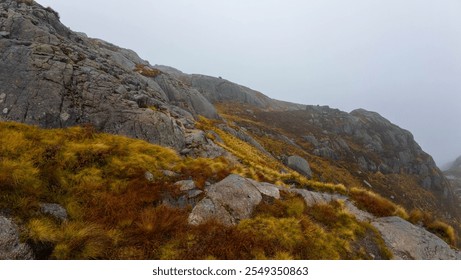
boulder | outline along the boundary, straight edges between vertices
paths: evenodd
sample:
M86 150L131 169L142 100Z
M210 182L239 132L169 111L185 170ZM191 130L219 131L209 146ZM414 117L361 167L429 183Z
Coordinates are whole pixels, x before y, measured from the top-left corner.
M305 176L309 178L312 178L312 172L308 163L304 158L297 156L291 156L287 158L287 166L292 169Z
M196 205L189 216L189 223L194 224L199 224L211 219L215 219L223 224L234 225L243 219L250 218L254 208L256 206L262 201L262 195L255 185L254 181L232 174L221 181L208 187L206 191L206 197Z
M21 243L20 244L18 228L11 219L1 216L0 217L0 260L29 260L33 259L33 254L31 249L27 244Z

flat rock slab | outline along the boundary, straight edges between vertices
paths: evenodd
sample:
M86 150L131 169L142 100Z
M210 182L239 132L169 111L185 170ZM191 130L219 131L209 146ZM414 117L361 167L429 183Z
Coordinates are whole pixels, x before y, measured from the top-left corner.
M414 225L400 218L401 217L393 217L377 218L372 224L381 234L387 246L393 252L395 260L396 259L437 260L461 260L461 253L450 248L450 246L437 236L420 227Z
M333 194L323 193L311 191L304 189L290 189L288 190L292 192L301 195L304 199L307 206L311 206L317 204L328 203L332 201L333 200L345 200L348 198L337 194Z

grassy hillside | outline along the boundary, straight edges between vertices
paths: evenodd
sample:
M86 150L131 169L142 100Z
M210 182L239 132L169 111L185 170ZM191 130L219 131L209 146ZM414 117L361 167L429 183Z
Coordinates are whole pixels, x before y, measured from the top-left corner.
M0 124L0 210L12 217L21 229L23 241L32 245L38 258L65 259L318 259L371 259L371 251L376 258L389 258L390 254L376 230L367 223L359 222L344 207L341 201L307 207L303 199L284 191L280 200L265 200L258 206L251 219L244 220L236 226L224 226L213 220L195 227L186 223L191 208L175 208L163 203L165 197L177 197L182 194L174 183L183 179L193 179L200 188L207 182L214 183L235 172L258 179L283 183L287 176L306 187L344 192L346 187L310 181L293 172L281 174L273 171L280 167L276 161L258 167L258 152L249 146L231 144L236 140L215 129L226 140L221 144L231 150L239 146L249 152L239 163L229 163L227 159L183 158L171 149L120 136L97 133L90 127L81 127L47 130L16 123L4 122ZM68 219L63 221L40 211L41 203L58 203L68 211ZM369 196L356 191L358 200L364 202L364 209Z
M280 201L266 201L259 206L252 219L246 220L234 227L225 227L213 221L199 226L188 225L187 220L189 208L181 209L161 204L165 196L179 196L179 190L173 183L182 179L192 178L197 182L217 182L232 172L241 172L250 168L237 164L230 164L223 158L213 160L201 158L195 159L179 157L173 150L120 136L96 133L89 127L47 130L21 124L8 122L0 125L0 209L13 217L23 230L22 239L33 245L41 258L74 259L150 259L215 258L219 259L290 258L338 259L369 258L366 253L372 247L384 258L389 256L380 238L369 225L356 221L339 202L307 208L301 198L284 193ZM68 211L68 220L63 222L40 211L40 203L58 203ZM146 172L151 173L153 177L146 176Z

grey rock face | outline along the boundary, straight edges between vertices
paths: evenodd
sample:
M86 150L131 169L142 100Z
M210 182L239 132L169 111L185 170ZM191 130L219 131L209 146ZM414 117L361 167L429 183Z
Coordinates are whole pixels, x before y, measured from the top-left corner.
M305 159L298 156L291 156L287 158L287 166L292 169L309 178L312 178L312 172L308 163Z
M458 157L451 165L449 169L445 171L444 172L445 177L447 178L453 188L454 192L458 199L459 205L460 208L461 206L461 157Z
M185 147L179 152L183 155L194 157L201 157L214 158L222 156L229 156L228 152L219 146L215 144L212 140L208 139L204 131L195 129L186 129L185 136Z
M304 105L281 101L272 99L259 92L238 84L233 83L225 79L202 75L193 74L191 75L186 74L178 70L168 66L156 65L156 68L167 73L200 92L206 99L213 103L226 102L233 102L253 105L262 109L275 110L300 110L304 108Z
M31 248L26 244L20 243L19 238L19 234L17 226L9 219L0 215L0 260L29 260L33 259L33 254Z
M191 75L190 78L191 85L199 90L206 98L212 102L227 101L237 102L244 103L261 107L265 108L270 106L267 97L262 94L245 87L235 84L224 79L219 79L212 77L201 75Z
M442 259L440 260L461 259L461 253L450 248L450 246L437 236L398 217L387 217L377 219L371 224L379 230L386 244L393 253L396 259L406 259L429 260Z
M193 116L202 115L211 118L218 118L215 108L196 90L184 85L169 75L155 72L148 62L141 59L132 51L123 49L101 40L91 39L80 33L73 32L63 25L51 10L45 9L38 4L22 5L12 0L8 0L0 2L0 29L2 33L0 44L2 55L0 62L0 114L2 119L27 123L49 128L66 127L81 124L91 124L101 131L125 135L178 149L184 148L185 140L184 123L193 123ZM141 66L150 71L136 71L137 66Z

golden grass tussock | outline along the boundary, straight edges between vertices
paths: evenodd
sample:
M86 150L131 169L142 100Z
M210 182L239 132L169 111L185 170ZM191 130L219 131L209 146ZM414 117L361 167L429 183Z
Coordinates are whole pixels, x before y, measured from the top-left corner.
M179 172L184 176L190 178L194 178L195 181L198 187L203 188L206 181L211 182L217 182L225 178L235 170L235 168L226 158L222 157L212 159L206 158L188 158L184 159L181 163L176 166L175 170Z
M349 191L350 198L355 201L358 207L378 217L395 216L399 216L404 219L408 219L408 215L405 209L384 198L377 194L370 191L358 188L351 188Z

